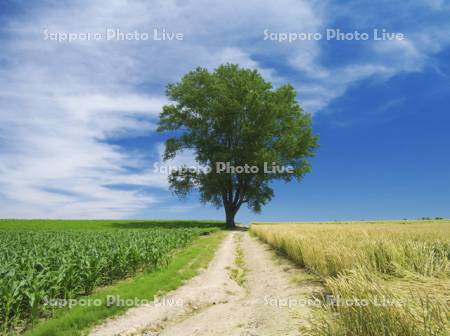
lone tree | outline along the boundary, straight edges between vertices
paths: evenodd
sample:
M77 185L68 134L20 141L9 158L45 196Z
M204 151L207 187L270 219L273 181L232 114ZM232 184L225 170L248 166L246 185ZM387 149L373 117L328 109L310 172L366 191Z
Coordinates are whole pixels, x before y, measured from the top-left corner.
M227 227L234 227L236 214L244 203L256 213L260 212L262 206L272 199L274 193L269 182L279 179L290 182L294 178L299 181L311 169L307 159L313 156L317 143L317 136L312 133L310 115L304 112L297 102L295 89L289 83L276 89L255 70L245 69L233 64L225 64L210 72L203 68L198 68L185 75L179 83L167 85L166 93L172 103L163 107L159 123L158 132L171 131L171 137L166 140L165 147L164 160L171 159L184 150L192 150L198 164L206 169L180 169L172 171L168 178L172 191L182 197L194 190L198 191L202 202L211 203L218 208L224 207Z

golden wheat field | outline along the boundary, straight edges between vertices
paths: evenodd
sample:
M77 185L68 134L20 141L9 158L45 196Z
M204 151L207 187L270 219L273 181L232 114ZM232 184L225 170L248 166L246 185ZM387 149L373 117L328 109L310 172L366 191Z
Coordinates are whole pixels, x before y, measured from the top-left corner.
M354 222L304 223L259 223L251 226L251 233L278 250L308 272L316 275L324 287L320 297L323 303L320 308L315 309L312 326L308 333L312 335L437 335L450 335L450 309L450 220L423 221L415 221Z

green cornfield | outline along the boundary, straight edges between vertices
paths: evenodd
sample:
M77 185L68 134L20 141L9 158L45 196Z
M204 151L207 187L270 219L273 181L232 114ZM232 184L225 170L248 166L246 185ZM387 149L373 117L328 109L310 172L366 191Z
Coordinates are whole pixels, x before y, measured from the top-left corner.
M13 334L42 317L50 317L56 307L47 303L60 299L70 299L91 293L98 287L110 284L119 279L124 279L142 270L151 271L167 265L174 251L185 246L206 229L196 228L184 228L178 227L172 228L119 229L115 230L60 230L10 229L0 230L0 321L1 327L0 334Z

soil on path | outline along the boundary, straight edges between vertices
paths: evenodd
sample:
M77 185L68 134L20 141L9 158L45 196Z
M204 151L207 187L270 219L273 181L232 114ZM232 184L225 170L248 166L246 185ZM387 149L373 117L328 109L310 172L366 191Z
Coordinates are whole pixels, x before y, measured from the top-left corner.
M117 318L109 320L92 331L91 336L131 335L162 336L216 336L220 335L243 336L288 336L301 335L300 328L307 327L311 309L307 302L311 300L313 293L319 289L319 284L309 281L294 283L292 278L303 277L304 273L285 260L274 257L274 252L267 246L245 232L233 232L227 235L207 269L181 287L165 296L163 302L130 309L127 313ZM244 261L244 282L240 287L231 277L232 270L240 266L235 265L236 250L240 250Z

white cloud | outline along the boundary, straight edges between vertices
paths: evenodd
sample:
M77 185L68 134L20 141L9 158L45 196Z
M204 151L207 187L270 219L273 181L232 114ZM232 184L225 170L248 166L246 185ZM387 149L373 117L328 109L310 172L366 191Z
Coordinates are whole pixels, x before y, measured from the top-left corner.
M258 63L239 47L210 43L212 37L224 37L224 27L231 26L224 13L232 14L232 6L214 7L215 19L211 20L211 11L198 11L198 6L211 7L206 3L200 4L160 1L152 3L120 1L95 2L77 1L69 5L34 9L23 19L11 19L6 27L10 37L4 41L6 66L1 67L0 164L0 192L3 197L0 207L1 217L128 217L162 199L138 191L113 187L122 184L167 188L166 177L151 171L148 160L143 160L140 152L131 152L105 141L112 138L141 135L153 131L155 118L166 101L162 96L161 84L176 80L183 73L198 65L214 67L223 62L238 62L245 66L258 67ZM62 32L103 31L110 27L128 31L136 29L143 31L164 27L174 31L182 31L186 36L187 42L100 42L58 43L54 41L43 41L43 31ZM245 7L247 12L259 11L266 16L272 10L256 2ZM267 76L276 76L270 69L262 69ZM187 15L195 15L199 20L190 20ZM202 33L206 26L210 26L210 32ZM241 27L247 26L247 22L240 22ZM201 37L210 35L207 42ZM160 160L156 151L154 160ZM192 160L187 153L185 159Z
M192 151L186 150L178 154L175 158L165 161L163 160L164 146L162 142L155 145L155 158L150 165L139 174L128 174L128 176L124 177L123 182L132 185L149 185L166 189L169 188L167 177L171 169L181 168L182 166L197 167L198 165L195 160L194 152Z
M417 31L409 41L401 43L368 44L372 57L361 63L328 66L322 61L323 46L317 41L293 44L271 43L263 40L263 29L274 31L314 32L323 29L333 15L334 7L304 0L261 1L253 0L245 2L234 0L213 4L205 0L180 2L163 0L150 2L117 0L95 1L80 0L62 4L53 2L47 7L31 7L25 16L13 17L6 23L0 58L0 198L0 217L128 217L165 200L138 188L149 186L167 190L166 178L152 172L149 154L153 150L153 160L158 162L160 149L155 143L149 143L148 153L112 144L111 140L153 133L157 115L166 101L163 95L163 84L175 81L184 73L198 66L213 68L224 62L236 62L246 67L256 68L277 85L290 80L299 90L300 103L310 112L319 111L357 82L372 77L388 78L402 71L421 71L432 53L436 53L449 43L449 36L435 27L433 31ZM89 41L70 43L43 41L44 28L54 32L99 32L108 28L118 28L124 31L150 31L154 28L164 28L168 31L183 32L185 41ZM288 67L291 73L281 75L276 63ZM192 162L192 153L187 153L178 160ZM117 188L124 184L135 185L135 189ZM436 0L434 8L444 6ZM261 60L271 58L272 63Z

